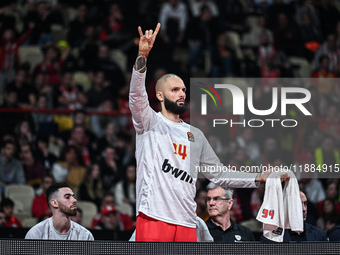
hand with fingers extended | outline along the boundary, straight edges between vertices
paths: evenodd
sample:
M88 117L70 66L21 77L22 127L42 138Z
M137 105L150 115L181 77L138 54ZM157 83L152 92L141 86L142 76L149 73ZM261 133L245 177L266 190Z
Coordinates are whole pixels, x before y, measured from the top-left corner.
M157 35L160 29L161 24L159 23L158 23L154 32L152 29L148 30L145 31L145 33L144 35L141 28L139 25L138 29L140 37L139 46L139 50L140 54L147 55L149 55L148 54L152 48Z

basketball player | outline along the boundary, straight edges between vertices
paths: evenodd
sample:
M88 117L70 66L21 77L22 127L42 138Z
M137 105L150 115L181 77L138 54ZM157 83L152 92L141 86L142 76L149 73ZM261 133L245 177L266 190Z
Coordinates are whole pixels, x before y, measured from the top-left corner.
M166 74L159 79L156 84L156 96L161 105L161 112L156 113L149 105L147 94L145 88L146 66L149 53L152 48L160 28L159 22L155 30L146 30L143 35L142 28L138 27L140 37L139 46L139 52L133 68L129 97L129 103L136 135L137 183L136 187L137 193L137 199L136 208L137 212L136 231L136 241L196 242L196 204L194 200L196 190L195 185L196 179L195 166L221 166L220 162L207 140L201 131L182 121L179 116L186 111L186 87L181 78L173 74ZM218 185L238 188L242 187L253 188L258 186L257 182L266 180L268 173L263 174L234 172L226 172L204 173L207 178Z

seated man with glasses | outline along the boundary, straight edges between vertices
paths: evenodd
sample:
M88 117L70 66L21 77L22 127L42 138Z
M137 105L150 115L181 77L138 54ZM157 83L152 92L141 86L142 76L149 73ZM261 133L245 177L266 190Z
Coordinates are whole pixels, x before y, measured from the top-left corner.
M230 217L231 209L233 205L233 190L229 188L224 188L213 183L210 183L207 187L207 197L206 199L207 207L210 218L206 221L209 231L213 238L215 242L221 243L225 243L247 241L255 241L252 233L250 229L234 222Z

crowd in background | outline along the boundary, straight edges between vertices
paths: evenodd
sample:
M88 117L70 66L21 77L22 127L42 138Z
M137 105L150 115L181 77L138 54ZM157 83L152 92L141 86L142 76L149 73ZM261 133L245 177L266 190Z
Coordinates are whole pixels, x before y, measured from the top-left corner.
M206 136L223 163L237 166L246 165L274 165L297 164L333 165L340 164L340 118L339 114L340 86L337 79L340 74L340 20L339 5L336 1L326 0L317 1L309 0L181 0L113 1L17 0L0 3L0 88L1 98L0 125L1 145L0 168L0 182L2 195L7 184L28 184L34 187L37 197L44 193L46 177L59 182L67 182L79 199L94 202L100 212L107 207L102 202L111 194L111 205L116 206L125 203L135 210L135 189L136 167L134 155L134 132L128 110L128 95L131 72L138 48L138 24L144 29L154 29L158 21L162 23L160 34L148 63L147 89L151 106L156 110L160 110L154 91L155 82L163 73L172 72L180 75L188 86L190 77L308 78L314 78L308 87L313 97L305 106L312 114L312 118L306 119L297 109L289 110L290 117L299 120L299 126L295 128L237 128L237 135L224 141L208 132ZM340 225L339 180L301 174L299 178L301 190L305 192L309 202L308 221L327 231L330 223ZM265 189L261 185L259 189L239 189L235 191L233 214L235 223L254 219L261 205ZM254 104L259 109L268 109L271 105L271 88L285 85L265 83L254 88ZM43 60L35 66L19 59L19 48L39 46L43 53ZM196 201L198 205L197 213L203 218L207 217L204 200L206 181L198 180ZM304 60L311 69L306 77L301 77L297 71L301 66L292 61L294 57ZM47 114L42 112L51 109L70 109L70 114ZM53 32L56 26L62 27L65 36L57 41ZM75 78L78 72L85 73L89 86ZM111 56L113 51L119 51L125 60L121 62ZM125 230L133 227L125 216L121 216ZM38 218L48 216L48 208L44 208L42 214L32 214ZM2 197L3 208L12 204ZM88 114L91 109L105 114ZM12 112L13 108L23 109L21 112ZM279 113L275 112L272 116L280 119ZM74 18L70 20L70 13L74 13Z

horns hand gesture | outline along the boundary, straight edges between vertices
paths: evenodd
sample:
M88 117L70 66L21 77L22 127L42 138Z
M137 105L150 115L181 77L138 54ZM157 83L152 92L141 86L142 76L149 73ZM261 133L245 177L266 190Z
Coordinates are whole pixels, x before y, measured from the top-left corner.
M144 35L140 26L138 27L138 31L140 36L139 47L139 52L146 55L149 53L152 48L156 37L160 29L161 24L159 23L158 23L154 32L152 29L148 30L145 31L145 33Z

